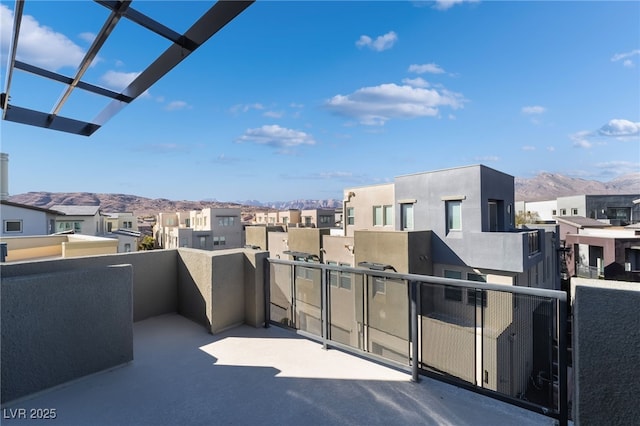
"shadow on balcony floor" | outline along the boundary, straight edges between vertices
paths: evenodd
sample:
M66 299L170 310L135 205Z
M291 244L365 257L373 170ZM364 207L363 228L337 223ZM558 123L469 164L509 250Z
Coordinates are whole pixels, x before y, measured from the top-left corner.
M16 409L47 408L55 408L57 418L45 423L71 425L126 425L297 424L388 425L395 424L448 425L553 425L552 419L424 377L419 384L409 382L409 375L335 350L324 351L321 345L280 328L259 329L242 326L214 336L207 333L204 328L178 315L166 315L134 323L134 361L126 366L88 377L28 399L3 407L3 424L25 425L40 420L8 419Z

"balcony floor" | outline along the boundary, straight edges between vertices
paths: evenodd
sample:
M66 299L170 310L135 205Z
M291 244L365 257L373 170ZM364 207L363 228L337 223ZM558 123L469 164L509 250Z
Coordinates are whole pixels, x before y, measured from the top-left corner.
M204 328L179 315L166 315L134 323L134 361L122 367L87 377L3 407L2 424L43 424L41 420L8 419L9 409L56 408L57 418L45 424L81 425L198 425L225 424L310 425L401 425L410 424L433 425L554 425L554 420L511 405L423 377L420 383L411 383L409 375L336 350L323 350L321 345L278 327L266 329L241 326L215 336L208 334Z

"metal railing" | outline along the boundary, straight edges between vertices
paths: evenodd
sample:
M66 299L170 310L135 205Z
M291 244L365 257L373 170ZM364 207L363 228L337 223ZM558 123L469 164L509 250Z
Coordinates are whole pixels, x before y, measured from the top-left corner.
M417 381L423 375L457 385L558 419L562 426L568 422L567 373L567 299L566 292L488 283L298 261L268 259L266 266L265 304L266 322L294 329L300 334L322 342L325 348L330 346L355 353L406 371Z
M591 266L578 263L576 266L576 276L583 278L588 278L593 279L602 278L605 274L597 267Z

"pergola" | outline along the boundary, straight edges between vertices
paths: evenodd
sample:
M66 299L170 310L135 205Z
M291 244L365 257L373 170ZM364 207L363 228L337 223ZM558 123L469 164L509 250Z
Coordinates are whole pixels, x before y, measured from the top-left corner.
M70 76L59 74L16 59L25 0L16 0L14 11L14 22L6 76L5 90L0 95L0 106L4 120L66 132L79 135L90 136L123 108L144 93L160 79L226 25L252 4L255 0L216 1L187 31L181 34L131 7L133 0L93 0L97 4L110 10L109 14L93 42L86 52L74 75ZM125 88L120 93L84 81L83 76L121 19L126 19L170 41L171 45L150 64ZM56 101L52 101L52 109L48 112L35 110L12 104L10 94L12 78L14 70L26 72L42 78L48 79L64 84L65 88L60 98ZM107 105L92 121L84 121L60 115L62 108L75 89L86 91L107 98Z

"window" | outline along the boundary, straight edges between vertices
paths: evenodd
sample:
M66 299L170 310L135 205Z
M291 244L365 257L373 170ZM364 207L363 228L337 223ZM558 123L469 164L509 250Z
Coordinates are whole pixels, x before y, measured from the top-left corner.
M382 226L383 222L383 211L382 206L374 206L373 209L373 225L376 226Z
M486 290L471 289L467 289L467 304L472 305L486 307L487 305L486 294Z
M304 222L306 227L310 227L312 224L312 217L310 216L305 216L304 218Z
M222 245L226 245L226 237L224 236L219 236L221 237L214 236L213 239L213 245L215 246Z
M562 216L566 216L567 212L567 210L565 209L560 209L560 212Z
M405 204L401 204L401 208L402 230L413 230L414 226L414 216L413 209L414 205L411 203L407 203Z
M81 222L72 222L68 221L70 222L58 222L57 231L57 232L61 232L68 231L72 230L77 233L81 233Z
M190 226L190 219L188 218L186 219L185 220L185 225L188 229Z
M467 304L486 307L487 305L486 294L486 290L467 289ZM467 280L471 281L480 282L486 282L486 276L481 274L471 273L467 273Z
M313 269L311 268L310 268L298 266L295 267L296 271L296 277L299 278L309 280L313 280Z
M330 224L331 222L332 216L328 215L322 215L319 217L321 225L322 224Z
M331 270L329 272L329 282L332 287L341 288L347 290L351 290L352 274L347 272ZM328 261L327 264L336 266L339 264L336 262ZM341 263L338 265L347 267L351 265L346 263L345 263Z
M458 200L450 200L445 202L446 206L446 211L447 227L446 232L455 231L461 230L461 205L462 201Z
M347 210L347 224L350 225L354 225L355 221L355 215L354 208L352 207L348 207Z
M131 244L129 243L125 243L124 246L124 252L131 252Z
M5 220L4 223L4 232L7 233L21 233L22 231L22 220Z
M537 231L533 231L528 233L528 241L529 255L535 254L535 253L539 252L540 248L539 247L539 232Z
M236 217L232 216L219 216L218 219L218 225L222 227L225 227L234 226L236 222ZM273 221L276 219L272 218L270 219Z
M556 216L557 215L557 211L558 210L554 209L552 211L552 216Z
M289 218L287 217L283 217L282 221L284 225L287 225L289 220Z
M385 226L389 226L393 225L393 206L391 205L387 205L383 206L383 225Z
M461 302L462 300L463 289L459 287L449 286L445 286L444 291L444 296L445 300L448 300ZM458 279L462 279L462 274L460 271L444 270L444 277L447 278Z
M206 248L206 243L207 239L206 236L200 236L199 238L200 248Z
M571 210L571 214L574 215L578 215L578 209L576 208L572 208Z

